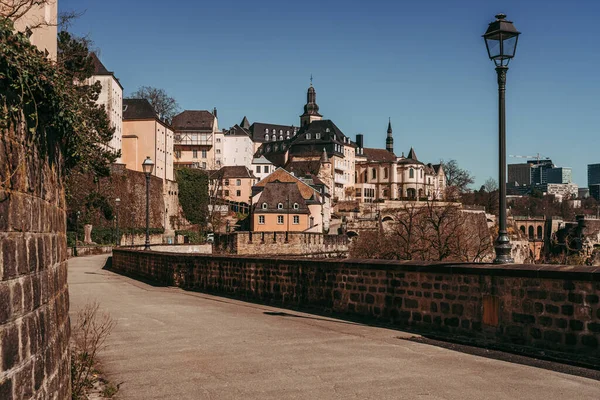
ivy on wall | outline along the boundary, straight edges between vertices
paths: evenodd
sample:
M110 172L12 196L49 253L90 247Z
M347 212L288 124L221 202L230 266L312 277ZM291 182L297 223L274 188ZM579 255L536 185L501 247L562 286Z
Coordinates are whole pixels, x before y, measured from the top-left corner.
M176 179L178 183L179 190L178 195L179 201L185 217L190 223L199 225L200 229L205 228L207 223L209 196L208 195L208 176L205 171L198 169L183 168L176 171Z

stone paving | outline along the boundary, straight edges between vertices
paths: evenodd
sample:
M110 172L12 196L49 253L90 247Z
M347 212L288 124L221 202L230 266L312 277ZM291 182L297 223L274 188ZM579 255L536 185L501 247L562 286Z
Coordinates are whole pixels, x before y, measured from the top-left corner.
M89 301L98 300L103 311L108 311L118 323L108 342L108 348L100 355L104 370L112 382L122 382L119 398L126 399L422 399L600 399L600 381L539 368L481 357L430 345L403 340L414 335L399 331L380 328L176 289L152 286L102 269L106 255L71 259L69 263L69 279L72 314Z

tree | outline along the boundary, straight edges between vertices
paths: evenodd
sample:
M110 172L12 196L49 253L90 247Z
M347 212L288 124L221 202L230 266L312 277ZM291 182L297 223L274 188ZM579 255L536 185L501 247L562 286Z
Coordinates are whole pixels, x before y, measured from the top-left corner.
M446 175L447 187L450 188L454 188L454 192L455 191L459 193L464 193L468 191L468 186L474 183L475 179L468 170L462 169L459 166L456 160L451 160L447 162L442 161L442 165ZM452 193L452 189L450 190Z
M145 99L149 101L159 118L170 122L175 115L179 112L179 106L175 99L168 95L165 90L148 86L143 86L129 96L132 98Z

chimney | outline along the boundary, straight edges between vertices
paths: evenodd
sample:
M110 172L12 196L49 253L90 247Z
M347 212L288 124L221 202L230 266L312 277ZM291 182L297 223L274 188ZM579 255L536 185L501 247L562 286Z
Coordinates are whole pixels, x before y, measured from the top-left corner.
M214 117L217 118L218 118L217 113L217 109L218 108L214 107L213 112Z

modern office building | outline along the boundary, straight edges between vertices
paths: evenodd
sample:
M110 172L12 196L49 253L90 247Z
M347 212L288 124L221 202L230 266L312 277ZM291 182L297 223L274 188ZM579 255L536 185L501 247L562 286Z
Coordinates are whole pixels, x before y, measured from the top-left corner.
M508 164L508 182L510 185L521 186L527 186L531 185L531 165L527 163L521 163L517 164Z
M555 167L547 170L547 184L572 184L572 169L569 167Z
M588 186L593 185L600 184L600 163L596 163L598 164L588 164Z

